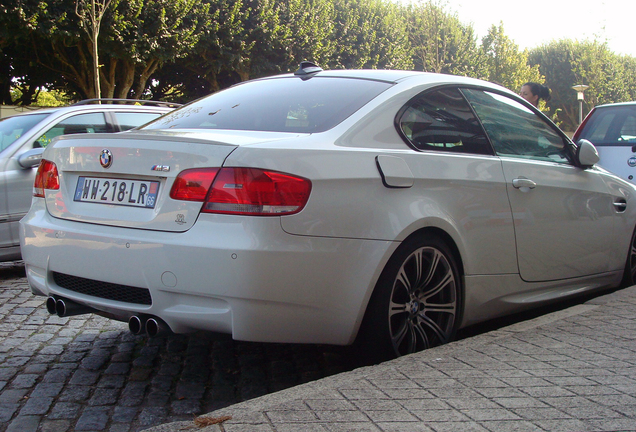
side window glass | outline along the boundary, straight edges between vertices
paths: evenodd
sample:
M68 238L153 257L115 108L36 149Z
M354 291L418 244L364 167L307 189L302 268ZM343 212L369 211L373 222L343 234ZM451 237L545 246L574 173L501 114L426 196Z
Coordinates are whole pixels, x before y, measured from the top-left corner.
M490 92L472 89L462 89L481 121L495 149L496 154L501 156L514 157L569 164L569 152L565 141L551 126L535 113L509 97Z
M55 137L62 135L81 133L94 133L109 132L103 113L87 113L73 116L63 120L48 130L36 140L36 146L46 147Z
M492 156L492 150L484 132L468 104L458 89L450 88L431 92L425 93L410 101L400 117L398 122L401 132L415 148L422 150L446 151L464 153L488 154Z
M590 119L596 123L592 129L592 134L586 138L594 143L600 143L604 142L608 140L607 136L609 135L610 127L614 121L615 117L616 117L615 113L604 113L601 111L599 111L600 117ZM586 129L589 128L586 124Z
M632 144L636 141L636 113L630 112L626 117L621 128L619 138L618 136L618 141L627 143Z
M151 113L119 112L115 112L114 114L119 125L121 131L129 130L145 124L159 117L162 113Z

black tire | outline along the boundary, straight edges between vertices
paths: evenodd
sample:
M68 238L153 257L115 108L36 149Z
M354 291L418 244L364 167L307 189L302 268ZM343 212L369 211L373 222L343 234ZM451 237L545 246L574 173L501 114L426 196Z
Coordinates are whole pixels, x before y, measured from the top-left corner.
M398 248L385 268L378 281L368 306L357 343L372 363L412 353L449 342L454 338L459 322L461 307L461 280L455 258L446 244L440 238L427 236L422 238L416 237L409 239Z
M624 271L623 278L621 285L623 287L628 287L636 284L636 229L631 238L630 244L630 248L628 254Z

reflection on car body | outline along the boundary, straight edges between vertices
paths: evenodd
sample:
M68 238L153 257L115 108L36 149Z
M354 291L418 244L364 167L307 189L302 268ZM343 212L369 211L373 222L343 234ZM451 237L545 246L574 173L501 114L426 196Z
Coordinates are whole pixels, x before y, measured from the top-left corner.
M497 85L469 78L405 71L325 71L305 63L296 73L245 82L190 104L125 135L94 134L89 140L79 136L62 137L44 152L32 208L21 224L21 239L29 282L35 294L49 296L49 310L60 314L93 312L128 322L132 332L154 335L165 329L180 333L201 330L229 333L237 340L341 344L355 343L381 358L405 354L450 341L458 328L583 292L615 287L633 282L636 265L633 234L636 223L635 186L593 165L599 160L594 145L584 140L575 144L541 113L518 96ZM159 183L154 209L115 204L117 194L104 201L73 199L84 178ZM106 148L113 153L112 166L101 167L98 154ZM93 156L78 162L70 156L79 153Z

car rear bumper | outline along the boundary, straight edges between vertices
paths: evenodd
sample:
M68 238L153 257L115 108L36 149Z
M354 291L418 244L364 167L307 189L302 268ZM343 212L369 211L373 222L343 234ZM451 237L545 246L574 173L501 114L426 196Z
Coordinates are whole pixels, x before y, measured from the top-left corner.
M21 221L20 234L28 280L35 294L62 297L93 308L117 319L127 320L134 315L158 317L177 333L201 330L230 333L238 340L269 342L347 344L353 341L372 290L385 262L398 245L394 242L290 235L282 230L279 217L232 217L203 214L188 232L175 233L123 228L74 222L53 218L45 211L43 201L36 201L28 215ZM65 288L55 282L54 273L108 283L124 293L133 289L149 290L150 304L141 304L127 296L96 295L73 286Z

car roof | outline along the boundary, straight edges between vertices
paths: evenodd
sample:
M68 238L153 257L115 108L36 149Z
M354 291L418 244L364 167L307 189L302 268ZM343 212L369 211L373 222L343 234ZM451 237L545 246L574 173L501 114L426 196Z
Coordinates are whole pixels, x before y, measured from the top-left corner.
M30 107L30 111L7 116L6 118L12 117L25 116L36 114L50 114L57 113L61 114L71 112L111 111L115 110L124 111L158 112L168 112L180 105L177 104L173 107L150 105L118 104L111 103L107 104L85 103L81 102L76 104L66 106L54 107L47 107L38 109Z
M453 75L418 71L394 70L368 69L353 70L345 69L337 70L325 70L301 76L301 79L310 79L315 76L320 77L350 78L357 79L365 79L383 81L393 83L397 83L409 81L414 81L421 84L442 84L444 83L453 84L474 85L482 87L489 87L495 90L503 90L507 92L514 93L497 84L473 78ZM264 80L282 78L299 77L298 75L292 74L284 74L256 79L257 80Z
M636 101L630 101L628 102L613 103L609 104L598 105L594 108L607 108L611 107L630 106L634 106L636 105Z

